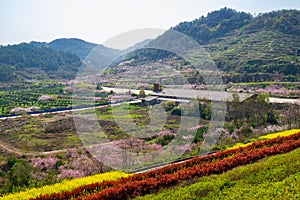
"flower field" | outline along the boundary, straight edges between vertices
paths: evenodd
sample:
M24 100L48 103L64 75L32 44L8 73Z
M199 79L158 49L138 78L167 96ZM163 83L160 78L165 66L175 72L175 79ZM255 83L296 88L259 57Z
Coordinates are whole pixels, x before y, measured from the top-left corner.
M265 135L259 137L258 140L272 139L273 138L279 137L292 135L296 133L300 132L300 129L290 129L292 130L287 130L274 133L272 133ZM232 149L236 148L243 147L250 145L252 143L245 143L247 144L242 143L238 143L233 146L227 149Z
M279 137L292 135L296 133L300 132L300 129L290 129L292 130L288 130L275 133L268 134L263 136L259 137L259 139L269 139Z
M126 177L130 175L122 172L107 172L107 173L84 177L85 178L79 178L71 180L65 180L59 183L52 185L46 186L39 188L33 188L26 191L8 195L1 198L1 199L5 200L9 200L13 199L18 200L34 198L42 194L44 195L46 194L50 194L56 192L68 191L72 190L77 187L82 185L91 184L96 182L100 182L106 180L116 180L121 178L122 177Z
M300 132L299 132L292 135L265 140L252 143L247 146L228 150L201 157L197 156L185 162L177 164L173 164L160 169L156 169L151 171L122 178L118 180L110 181L109 180L80 186L70 190L61 192L57 191L54 193L41 195L33 199L115 199L129 199L148 194L152 194L158 192L160 189L172 187L187 181L196 181L200 178L213 174L221 174L237 167L253 163L263 158L274 155L287 153L299 147L300 147Z

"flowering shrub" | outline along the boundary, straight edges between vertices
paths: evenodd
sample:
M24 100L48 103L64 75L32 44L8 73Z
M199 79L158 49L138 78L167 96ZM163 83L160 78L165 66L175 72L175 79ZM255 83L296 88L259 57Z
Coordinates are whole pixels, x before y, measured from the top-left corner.
M36 106L32 106L27 108L17 107L12 109L11 112L12 113L19 114L23 114L29 112L39 111L40 109L40 108Z
M99 172L99 167L96 163L98 162L89 156L87 151L84 149L73 149L69 151L68 151L65 157L68 161L67 163L58 167L59 174L57 175L57 179L72 178L77 178L86 176L94 174L95 172Z
M188 130L190 131L194 131L199 129L204 127L201 125L197 125L197 126L189 128Z
M36 170L32 174L38 181L45 180L49 179L49 176L55 176L53 181L68 178L77 178L86 176L101 172L101 167L97 160L89 155L89 153L84 149L77 149L75 148L70 150L66 153L64 157L60 158L60 159L51 155L51 156L44 158L38 157L31 160L33 165Z
M176 147L175 150L176 153L174 154L182 152L187 153L193 152L192 151L191 146L192 145L188 143L180 146L178 146Z
M150 84L146 83L138 83L136 86L137 89L150 89L151 88Z
M38 100L39 101L52 101L56 99L52 96L47 95L43 95L39 97Z
M263 93L276 96L282 97L295 96L299 96L300 94L300 90L296 89L287 89L287 88L276 85L270 85L264 88L257 88L245 86L243 87L234 87L228 88L227 91L234 92L255 93Z
M32 159L32 163L34 167L42 170L51 169L53 169L55 166L58 160L56 157L51 157L53 156L46 158L40 158L40 157Z
M150 144L149 147L150 150L157 151L162 149L162 146L158 144L154 143L152 144Z
M288 125L281 126L277 125L270 125L268 126L263 129L263 133L272 133L286 130L288 129Z
M182 89L188 89L203 90L207 90L208 86L207 88L207 85L201 84L184 84L182 87ZM186 71L182 71L180 72L185 72L185 73L190 71L194 71L192 70L184 70Z
M172 136L176 136L176 134L170 130L168 129L166 129L161 131L156 135L157 137L170 136L168 135Z
M66 169L62 169L64 168L60 169L60 174L58 175L58 179L74 178L77 178L84 177L84 172L80 171L82 170Z

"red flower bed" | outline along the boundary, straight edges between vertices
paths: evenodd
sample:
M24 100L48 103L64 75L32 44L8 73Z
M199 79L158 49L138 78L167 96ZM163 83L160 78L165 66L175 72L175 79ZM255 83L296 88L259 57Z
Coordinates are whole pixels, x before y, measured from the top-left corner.
M82 199L126 199L147 194L156 192L161 188L175 186L184 180L188 180L212 174L219 174L239 166L249 164L265 157L288 152L296 148L300 147L300 132L294 135L272 139L264 141L256 142L248 146L220 152L202 157L195 157L183 163L175 164L159 169L125 178L115 181L106 181L99 183L90 184L79 187L71 191L49 194L51 195L41 195L35 199L69 199L73 198Z

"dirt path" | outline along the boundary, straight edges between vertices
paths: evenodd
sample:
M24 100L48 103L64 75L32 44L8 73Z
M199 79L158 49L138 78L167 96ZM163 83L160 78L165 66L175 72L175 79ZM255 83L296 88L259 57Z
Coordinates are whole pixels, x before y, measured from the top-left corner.
M1 141L0 142L0 148L1 148L10 153L12 153L20 156L25 154L24 153L24 152L8 144L4 143Z
M10 153L16 154L16 155L20 156L24 155L29 156L35 156L48 155L60 153L64 153L72 149L65 149L49 151L43 152L39 152L23 151L17 148L16 148L9 144L5 143L1 141L0 142L0 148L1 148Z

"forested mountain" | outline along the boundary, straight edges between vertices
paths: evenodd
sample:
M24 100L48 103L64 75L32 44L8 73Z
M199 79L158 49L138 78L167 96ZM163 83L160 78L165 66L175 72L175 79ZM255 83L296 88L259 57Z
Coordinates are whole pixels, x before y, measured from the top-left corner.
M76 38L68 39L56 39L50 43L42 42L38 42L34 41L28 44L27 43L23 43L16 45L0 46L0 82L7 82L16 81L24 79L71 79L75 78L77 72L82 62L89 63L99 63L99 68L107 65L116 57L121 53L121 51L105 47L102 45L91 43ZM87 61L85 58L92 52L93 52Z
M82 59L83 59L98 45L96 44L87 42L83 40L74 38L69 39L63 38L61 39L57 39L47 44L47 47L60 51L68 51L72 52L76 54Z
M113 58L117 56L121 53L121 51L116 49L108 48L102 45L93 43L87 42L83 40L75 38L60 38L62 39L57 39L49 43L37 42L31 42L31 44L38 46L48 47L49 48L60 51L66 51L71 52L77 54L83 61L91 52L92 51L96 51L99 56L99 57L108 58Z
M3 82L15 81L18 79L43 79L47 78L56 79L67 79L74 78L78 69L81 64L80 58L76 54L69 52L62 52L56 51L50 48L34 46L34 45L24 43L17 45L0 46L0 81Z
M208 14L207 17L202 16L200 18L190 22L183 22L171 29L185 34L199 42L201 44L207 44L210 40L225 36L226 34L230 34L244 26L249 24L253 18L252 15L248 14L244 12L238 12L232 9L225 8L218 11L214 11Z
M278 31L282 33L292 35L299 36L300 34L300 11L298 10L282 10L278 11L273 11L268 13L262 14L252 20L250 24L246 27L246 30L251 31L269 30L270 31Z
M195 40L204 47L216 64L218 69L222 71L225 82L273 81L277 80L286 81L299 81L300 67L300 11L296 10L286 10L274 11L256 16L256 17L244 12L240 12L227 8L209 13L206 17L203 16L193 21L180 23L171 29L185 34ZM127 59L135 58L136 64L159 60L174 56L166 51L151 49L142 49L128 55ZM155 43L159 38L149 44ZM165 37L166 33L161 37Z

